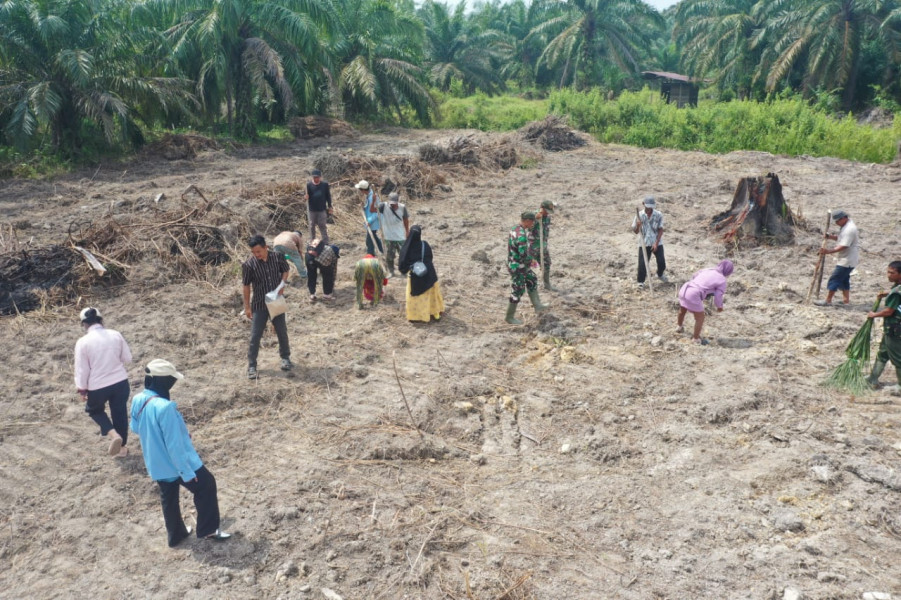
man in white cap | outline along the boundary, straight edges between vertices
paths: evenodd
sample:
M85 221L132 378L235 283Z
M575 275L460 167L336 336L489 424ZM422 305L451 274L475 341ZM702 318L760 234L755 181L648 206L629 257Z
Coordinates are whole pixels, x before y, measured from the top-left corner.
M394 276L394 261L409 234L409 215L405 204L399 202L399 196L398 192L391 192L388 203L379 202L378 208L384 226L383 231L387 248L386 259L390 278Z
M127 455L128 420L127 405L130 389L126 367L133 359L128 345L120 332L103 327L103 318L98 308L88 307L80 312L81 323L86 333L76 343L74 357L74 377L77 390L85 404L85 411L100 427L100 435L109 437L110 443L108 451L111 456L122 458ZM107 416L105 406L109 402L111 418Z
M183 418L176 405L170 398L170 389L183 377L169 361L155 358L145 368L145 389L133 398L131 410L131 428L140 438L145 464L149 475L159 486L163 514L168 536L168 545L173 548L190 535L191 529L185 526L180 510L179 492L181 485L192 493L197 514L197 537L222 541L232 536L220 530L220 516L215 478L204 466L194 447Z
M375 246L378 246L379 252L383 254L384 250L381 240L379 238L379 222L378 199L370 183L365 180L361 180L355 186L363 200L363 210L367 225L367 229L366 246L368 254L375 256Z
M662 213L656 210L656 199L652 196L646 196L643 202L643 210L633 219L632 228L633 232L638 234L641 229L642 245L639 249L638 275L637 280L640 288L644 287L647 274L645 263L652 253L655 257L657 268L657 277L662 282L667 283L668 279L665 274L666 266L662 237L664 230L664 222Z
M825 238L838 241L836 246L831 249L820 248L820 255L833 254L838 254L838 261L827 283L828 292L825 301L818 301L814 303L820 306L831 306L836 291L842 290L843 304L848 305L850 301L850 275L859 263L859 230L844 210L838 210L832 213L832 219L840 228L839 234L824 234Z

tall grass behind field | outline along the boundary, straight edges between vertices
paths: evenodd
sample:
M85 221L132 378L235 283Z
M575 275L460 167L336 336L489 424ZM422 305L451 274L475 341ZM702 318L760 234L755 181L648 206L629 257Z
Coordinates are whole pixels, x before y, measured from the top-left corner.
M895 158L901 134L901 113L894 115L893 127L880 129L857 124L852 115L839 120L811 106L801 98L779 99L767 102L735 101L725 103L701 102L697 108L678 108L663 101L658 92L646 89L637 93L624 92L615 100L608 100L601 90L582 92L563 90L552 92L549 98L549 112L569 116L571 126L593 133L601 142L724 153L736 150L766 151L774 154L828 156L868 162L887 163Z
M509 131L517 129L532 121L542 120L548 113L548 100L529 100L514 96L489 96L482 94L461 98L449 97L440 103L439 110L440 118L435 125L440 128L455 128L478 129L484 131Z

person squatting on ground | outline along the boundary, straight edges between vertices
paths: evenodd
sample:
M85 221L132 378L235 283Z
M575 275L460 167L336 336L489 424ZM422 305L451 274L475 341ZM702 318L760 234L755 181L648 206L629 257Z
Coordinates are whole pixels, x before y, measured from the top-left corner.
M308 203L308 220L310 228L310 240L316 238L316 227L320 232L319 237L327 243L329 242L327 227L328 216L332 214L332 201L329 183L322 179L320 169L313 169L311 173L312 181L307 183L305 197Z
M873 312L868 312L867 318L883 318L883 334L871 373L867 380L871 387L877 388L879 378L889 361L895 367L897 382L894 390L901 391L901 261L893 261L887 267L887 278L892 285L891 291L879 293L879 298L885 298L884 309Z
M365 180L361 180L355 186L363 200L363 210L365 219L367 224L366 243L367 253L374 256L376 245L381 253L385 252L379 234L380 223L379 223L378 198L373 189L370 183Z
M304 264L304 248L302 234L298 231L285 231L278 234L273 241L274 250L293 264L297 270L299 277L303 278L307 278L307 270Z
M641 228L642 241L644 248L639 248L637 280L640 288L644 286L647 275L645 262L649 260L651 254L655 257L657 268L657 278L666 284L668 280L665 274L666 263L662 238L664 231L664 219L662 213L656 210L656 199L652 196L646 196L643 202L643 211L633 219L632 227L633 233L638 233Z
M824 238L838 241L836 246L831 249L820 248L819 255L838 254L838 261L827 283L828 292L825 301L818 301L814 303L820 306L832 306L833 297L837 291L841 290L845 306L850 303L850 275L859 263L859 230L844 210L837 210L832 215L833 220L840 228L838 235L824 234Z
M333 292L336 278L340 249L336 246L328 244L321 240L315 239L307 246L305 259L308 272L307 282L311 303L316 301L317 274L322 276L323 300L335 300Z
M727 287L727 279L732 273L734 269L733 263L728 260L722 260L716 268L699 270L692 278L682 286L679 292L680 309L677 322L679 334L684 330L683 323L687 312L691 312L695 320L695 324L692 339L694 343L706 345L708 340L700 338L705 316L704 301L712 293L717 312L723 312L724 298Z
M386 261L390 278L393 277L395 272L394 263L395 257L402 247L410 232L409 223L409 216L406 206L399 202L399 195L395 192L391 192L388 203L379 202L378 209L381 216L386 247Z
M532 231L533 255L541 267L544 290L545 289L553 291L555 289L551 286L549 277L551 264L548 242L551 219L549 213L554 211L555 203L548 200L541 203L540 208L536 215L537 219ZM539 247L543 244L543 248Z
M100 427L100 434L110 439L109 456L122 457L127 455L128 420L127 403L130 392L126 365L131 363L132 356L128 345L119 331L104 328L102 315L97 308L89 307L81 311L80 318L85 334L76 342L74 357L74 377L77 390L85 404L85 411ZM111 420L104 408L109 403Z
M384 287L387 283L386 273L379 260L370 254L367 254L355 264L354 279L356 287L356 301L358 309L364 309L363 299L368 300L372 306L376 306L384 296Z
M248 240L252 256L242 264L243 301L245 314L252 323L248 354L248 378L257 379L257 359L261 340L266 324L270 319L269 312L265 304L265 295L274 290L283 282L287 280L289 269L287 262L282 255L268 250L265 240L261 235L255 235ZM277 336L282 370L287 371L293 368L290 358L290 349L285 314L281 314L271 319ZM283 294L283 287L278 294Z
M418 321L429 322L431 318L439 320L445 308L436 271L433 262L433 253L430 245L421 239L421 229L420 225L414 225L411 230L400 252L398 267L402 274L409 274L406 289L406 318L410 321ZM423 266L416 266L419 262Z
M536 276L532 269L534 261L532 235L532 231L535 225L536 215L534 211L521 212L521 223L510 230L508 242L508 257L507 262L508 270L511 276L511 294L508 305L505 321L511 324L522 324L522 321L515 317L516 308L524 292L526 291L537 313L545 310L549 307L541 303L538 293Z
M192 492L197 515L197 537L218 540L228 539L231 535L220 531L220 516L215 478L204 466L194 447L183 418L170 396L170 389L183 377L170 362L156 358L145 367L144 390L133 397L130 428L139 436L146 468L151 479L158 484L165 525L167 530L169 547L175 547L190 535L191 529L185 525L180 512L179 497L180 485Z

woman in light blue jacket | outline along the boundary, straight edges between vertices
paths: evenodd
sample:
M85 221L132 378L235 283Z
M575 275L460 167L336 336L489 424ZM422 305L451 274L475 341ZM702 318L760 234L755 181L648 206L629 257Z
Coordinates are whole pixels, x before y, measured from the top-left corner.
M169 395L174 384L183 377L170 362L156 358L145 367L145 389L132 399L130 429L139 436L145 463L149 476L159 484L164 519L168 534L168 545L173 548L190 535L191 529L185 526L179 507L179 490L182 485L193 494L197 515L197 537L218 540L228 539L231 535L221 531L216 482L214 477L204 466L193 445L183 418Z

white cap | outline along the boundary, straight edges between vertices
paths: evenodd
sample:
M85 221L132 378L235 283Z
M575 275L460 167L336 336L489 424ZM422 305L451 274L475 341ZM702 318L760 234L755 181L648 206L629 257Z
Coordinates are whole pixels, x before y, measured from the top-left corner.
M656 201L654 197L652 196L646 196L643 201L643 205L648 208L654 208L656 205Z
M353 187L357 188L355 189L368 190L370 186L369 182L365 180L361 180Z
M171 362L161 359L155 359L148 363L145 370L148 375L155 376L171 376L178 380L184 379L184 376L176 370L175 366Z
M86 307L81 311L80 315L80 319L82 322L89 319L96 318L102 318L101 312L97 308L93 307Z

